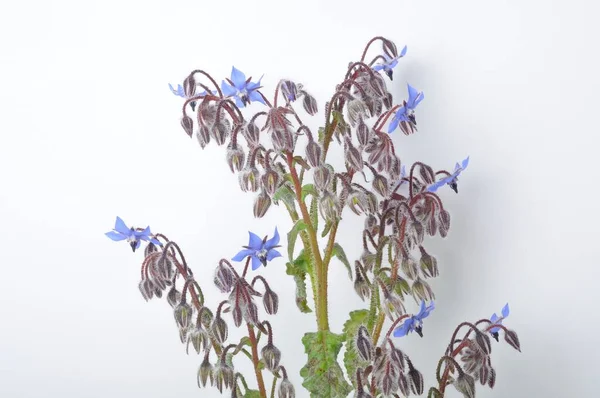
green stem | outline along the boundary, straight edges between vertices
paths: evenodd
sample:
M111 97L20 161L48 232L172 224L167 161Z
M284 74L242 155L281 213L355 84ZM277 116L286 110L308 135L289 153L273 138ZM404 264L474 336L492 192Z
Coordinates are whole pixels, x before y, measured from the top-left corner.
M275 398L275 394L277 378L274 374L273 376L273 379L271 391L270 398Z
M252 354L253 363L256 377L259 390L261 398L267 398L265 386L263 378L262 371L259 367L259 361L258 346L256 337L253 326L247 323L247 325L249 336L251 342Z

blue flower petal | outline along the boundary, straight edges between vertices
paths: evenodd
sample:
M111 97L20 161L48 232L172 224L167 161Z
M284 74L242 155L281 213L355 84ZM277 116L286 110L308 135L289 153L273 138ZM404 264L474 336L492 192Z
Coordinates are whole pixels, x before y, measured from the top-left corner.
M262 239L257 235L252 232L249 231L249 242L248 247L256 251L261 249L262 247L263 249L263 239Z
M504 318L508 317L510 311L508 303L503 307L503 308L501 312L502 313L502 317Z
M495 312L490 318L490 322L495 323L497 322L499 318Z
M252 255L257 251L250 249L244 249L237 253L232 259L232 261L234 261L238 262L242 261L248 256Z
M399 124L400 120L399 116L398 118L398 113L396 113L396 114L393 118L388 127L388 133L390 134L394 131L395 131ZM405 108L403 107L398 110Z
M238 90L234 87L232 86L228 83L224 81L222 81L221 85L221 89L223 93L226 97L232 96L236 94Z
M262 264L260 260L259 260L257 256L254 255L250 258L252 258L252 270L255 270L259 268Z
M375 65L371 68L375 71L379 71L383 69L384 67L384 65L382 64L378 64L376 65Z
M275 231L273 237L267 241L266 242L264 246L265 249L270 250L274 247L277 246L280 240L280 237L276 226Z
M155 238L151 238L150 241L152 243L158 246L162 246L162 244L159 240Z
M463 170L468 166L469 162L469 157L466 158L462 161L461 166Z
M400 54L400 57L404 57L406 55L407 51L407 46L405 45Z
M250 101L255 102L259 102L266 105L266 104L261 94L256 91L250 91L248 95Z
M117 216L116 218L115 225L114 229L118 232L124 234L124 235L129 236L131 232L130 229L124 222L121 218Z
M234 67L232 67L231 77L231 81L233 82L235 87L239 90L242 90L246 85L246 78L244 73Z
M105 233L105 235L114 241L119 241L127 239L127 236L120 233L114 231L110 231L110 232Z
M234 98L235 102L239 109L240 108L244 108L245 106L244 102L243 102L239 96L235 96Z
M414 322L414 318L410 317L399 327L394 330L394 337L402 337L407 335L413 328Z
M275 258L280 257L282 257L281 253L274 249L267 251L267 261L271 261Z

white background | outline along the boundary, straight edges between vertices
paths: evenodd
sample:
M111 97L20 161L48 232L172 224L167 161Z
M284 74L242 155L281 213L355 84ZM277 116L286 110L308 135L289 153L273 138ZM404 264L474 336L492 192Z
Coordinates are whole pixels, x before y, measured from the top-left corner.
M426 386L433 386L435 365L457 323L489 316L508 301L513 311L505 324L519 332L523 350L520 355L505 344L495 344L492 359L498 373L496 390L479 388L479 397L577 397L596 393L598 372L598 242L597 151L599 78L597 5L586 1L331 1L192 1L33 1L3 2L0 13L0 238L2 253L0 268L0 397L217 397L216 389L198 391L194 374L202 358L184 353L169 306L163 301L144 302L137 288L142 255L104 237L118 215L137 227L149 225L179 242L212 302L222 299L211 283L213 269L220 257L231 257L247 240L247 229L269 236L276 224L284 236L290 226L281 209L274 208L263 220L252 219L252 195L242 194L224 161L224 149L212 145L204 151L184 134L179 124L181 102L168 91L167 82L178 83L194 68L208 69L220 81L235 66L255 77L262 75L267 92L283 76L303 82L322 106L344 74L349 61L358 59L368 39L381 34L410 49L397 70L391 89L396 99L404 98L406 80L426 94L418 110L419 133L408 138L396 132L393 140L404 163L423 160L439 170L470 154L472 163L461 179L459 196L447 189L441 194L454 220L448 239L428 241L427 247L438 257L442 274L435 282L437 309L425 324L425 339L412 334L399 342L426 377ZM273 320L276 344L284 351L283 361L303 398L298 372L306 359L299 338L316 327L312 317L297 312L291 294L295 285L285 274L283 258L260 271L280 294L282 315ZM354 294L342 265L331 266L331 329L339 332L349 310L363 305ZM360 219L346 213L340 239L351 259L358 257Z

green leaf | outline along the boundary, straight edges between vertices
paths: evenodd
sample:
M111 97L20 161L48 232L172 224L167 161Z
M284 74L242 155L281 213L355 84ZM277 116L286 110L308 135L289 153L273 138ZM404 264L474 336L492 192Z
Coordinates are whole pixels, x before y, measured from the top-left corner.
M342 247L337 243L335 243L332 250L332 255L336 257L346 266L349 276L350 280L352 280L352 269L345 253Z
M309 261L306 257L304 250L302 250L297 259L292 262L288 262L286 265L286 273L293 276L296 284L296 304L300 311L304 313L308 313L312 312L307 302L307 293L306 278L307 274L310 270L310 265Z
M344 335L339 335L326 331L320 331L315 333L306 333L302 340L306 353L308 357L307 364L301 369L300 373L304 380L303 385L310 393L310 398L346 398L353 388L348 384L344 378L342 369L337 362L337 357L344 341Z
M277 189L272 198L274 203L278 205L280 200L283 202L290 212L296 213L295 202L295 196L293 192L289 186L284 184Z
M317 195L317 192L315 187L314 184L307 184L302 187L301 197L303 202L305 201L306 196L311 195L314 197L318 196Z
M295 245L299 232L306 229L306 225L303 220L298 220L294 225L291 230L287 235L288 247L288 255L291 262L293 259L293 254Z
M294 159L295 163L297 163L301 165L305 170L310 170L311 168L309 164L305 161L303 157L299 156L295 156Z
M314 195L311 201L310 212L309 210L311 223L314 229L315 233L318 231L318 217L319 219L318 212L318 206L317 197L315 196Z
M367 309L363 309L350 312L350 318L344 324L343 330L346 340L346 350L344 356L344 362L347 373L351 380L353 385L357 384L355 378L357 368L360 367L364 369L368 364L366 361L362 360L355 347L355 341L358 329L361 325L366 325L369 313Z
M330 221L326 221L326 223L324 227L324 229L322 233L322 237L325 237L329 232L332 226L332 222Z
M243 396L245 398L261 398L260 392L257 390L247 390Z

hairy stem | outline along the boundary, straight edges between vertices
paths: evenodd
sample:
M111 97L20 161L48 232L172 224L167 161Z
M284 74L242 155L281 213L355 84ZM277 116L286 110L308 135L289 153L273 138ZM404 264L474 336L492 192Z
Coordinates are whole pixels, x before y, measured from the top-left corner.
M261 369L259 367L259 362L258 345L256 337L253 326L249 324L247 324L248 331L251 344L252 352L252 359L259 390L261 398L267 398L265 386Z

